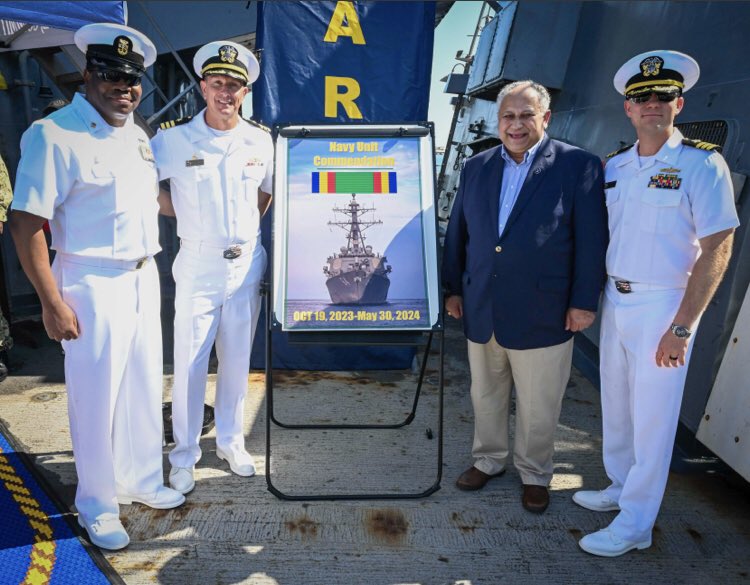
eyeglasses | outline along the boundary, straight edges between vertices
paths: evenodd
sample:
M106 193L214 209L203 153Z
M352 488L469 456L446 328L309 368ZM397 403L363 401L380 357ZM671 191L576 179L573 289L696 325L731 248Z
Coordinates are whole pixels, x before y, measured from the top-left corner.
M651 95L655 95L659 102L668 103L674 101L678 96L678 94L670 93L650 92L652 93L641 94L643 95L633 96L628 98L631 102L639 104L647 103L651 99Z
M140 86L141 84L141 77L128 74L119 71L109 70L97 70L93 72L102 81L110 83L116 83L125 82L129 87Z

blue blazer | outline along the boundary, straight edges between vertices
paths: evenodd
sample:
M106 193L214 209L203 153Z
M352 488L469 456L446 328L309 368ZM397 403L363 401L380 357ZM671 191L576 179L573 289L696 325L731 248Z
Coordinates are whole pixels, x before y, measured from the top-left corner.
M572 333L565 330L565 318L568 307L596 311L605 277L605 257L608 240L607 214L603 189L603 170L601 161L590 153L545 136L538 149L502 236L498 235L499 200L504 165L499 146L467 159L445 238L442 271L445 294L463 296L464 328L467 339L477 343L487 343L493 334L501 346L511 349L529 349L556 345L571 339Z

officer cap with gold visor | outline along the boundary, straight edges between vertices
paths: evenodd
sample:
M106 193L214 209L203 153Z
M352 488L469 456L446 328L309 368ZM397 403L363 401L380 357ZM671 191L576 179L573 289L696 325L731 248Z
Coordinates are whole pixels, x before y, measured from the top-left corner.
M627 98L655 92L680 95L693 87L698 80L700 73L700 69L697 62L690 56L680 52L671 50L654 50L634 56L621 66L614 78L614 85L617 91Z
M251 51L245 47L237 43L229 41L214 41L203 46L196 52L193 62L193 69L199 77L204 78L209 75L225 75L241 81L247 85L252 84L259 76L259 63Z

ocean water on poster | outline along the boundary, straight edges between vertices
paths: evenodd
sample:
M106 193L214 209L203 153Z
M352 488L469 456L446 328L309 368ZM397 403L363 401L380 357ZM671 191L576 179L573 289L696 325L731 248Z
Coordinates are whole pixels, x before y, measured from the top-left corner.
M285 308L286 318L285 324L287 329L306 330L355 329L381 328L397 330L402 329L429 328L430 323L427 299L412 299L394 300L381 304L332 304L323 300L309 300L287 299Z

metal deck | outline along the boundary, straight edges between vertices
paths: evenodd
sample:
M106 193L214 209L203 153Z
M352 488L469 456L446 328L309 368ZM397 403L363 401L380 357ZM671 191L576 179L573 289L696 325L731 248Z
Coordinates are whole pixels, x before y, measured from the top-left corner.
M606 485L601 462L600 406L597 391L575 371L565 399L556 442L556 467L548 512L536 517L520 507L520 481L514 468L479 492L462 492L453 486L456 477L471 461L472 419L464 338L452 320L447 334L444 473L442 489L426 499L392 502L281 502L267 491L263 475L247 479L229 474L226 463L217 460L212 436L203 439L204 456L196 470L196 487L183 507L167 512L137 505L120 508L132 541L128 548L105 556L126 583L296 585L475 585L559 583L675 583L696 585L750 583L750 502L746 484L720 475L672 475L650 549L607 560L587 555L576 546L578 537L606 525L613 514L586 511L570 501L574 489ZM435 428L436 372L429 369L417 420L405 429L365 434L366 446L351 431L279 432L273 460L288 490L367 491L407 488L433 479L435 440L428 439L427 427ZM0 385L0 416L27 453L32 455L65 504L72 505L75 487L60 350L39 331L20 343L12 358L25 364ZM398 371L364 372L280 372L276 373L275 407L288 420L389 420L408 413L417 373ZM254 455L259 474L264 473L264 385L261 373L250 373L246 416L249 451ZM25 345L34 340L42 344L37 350ZM166 398L172 379L167 375L165 381Z

